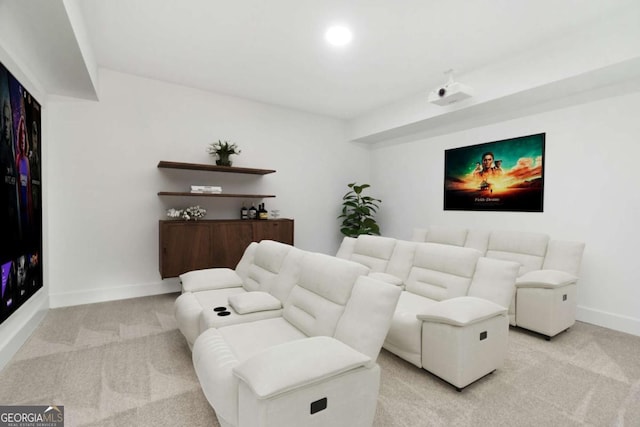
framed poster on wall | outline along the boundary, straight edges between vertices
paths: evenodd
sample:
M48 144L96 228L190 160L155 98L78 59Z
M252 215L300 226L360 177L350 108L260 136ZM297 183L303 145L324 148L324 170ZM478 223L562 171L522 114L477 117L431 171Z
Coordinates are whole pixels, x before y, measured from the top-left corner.
M499 211L543 212L544 172L545 133L531 135L445 150L444 181L444 210Z
M0 62L0 256L1 279L0 294L0 323L7 318L39 289L43 286L42 261L42 221L41 144L41 105Z

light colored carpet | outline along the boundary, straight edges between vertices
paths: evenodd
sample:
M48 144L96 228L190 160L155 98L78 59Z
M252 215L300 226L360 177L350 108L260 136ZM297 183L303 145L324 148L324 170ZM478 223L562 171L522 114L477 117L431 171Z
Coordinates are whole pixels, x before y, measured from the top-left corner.
M50 310L41 325L0 374L0 404L54 404L65 405L66 426L218 426L214 413L201 393L191 362L191 354L173 319L173 303L177 294L156 296ZM640 426L640 338L579 322L574 327L549 342L533 334L517 329L511 330L508 359L504 367L458 393L454 388L426 372L385 351L378 357L383 373L375 423L375 427L455 426Z

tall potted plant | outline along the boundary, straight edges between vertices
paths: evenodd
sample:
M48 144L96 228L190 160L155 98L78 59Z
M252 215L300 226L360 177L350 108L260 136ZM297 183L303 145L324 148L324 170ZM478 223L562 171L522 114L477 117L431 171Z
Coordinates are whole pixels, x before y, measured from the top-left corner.
M343 197L343 203L342 214L337 218L343 218L342 225L340 230L345 236L356 237L361 234L380 235L379 227L374 218L381 200L363 194L363 190L371 186L368 184L357 185L356 183L347 184L350 189Z

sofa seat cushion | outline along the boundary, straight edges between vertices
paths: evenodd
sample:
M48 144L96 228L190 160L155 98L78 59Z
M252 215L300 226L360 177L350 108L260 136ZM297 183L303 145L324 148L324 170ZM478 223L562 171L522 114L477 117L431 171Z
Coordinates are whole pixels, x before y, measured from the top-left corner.
M262 311L275 310L282 308L282 302L270 294L266 292L255 291L255 292L242 293L229 296L228 301L229 305L239 314L244 314Z
M231 295L245 293L244 289L240 287L230 288L196 292L188 292L184 293L177 298L174 305L176 319L178 327L185 337L190 347L192 346L195 340L201 331L200 321L202 312L209 312L214 313L213 308L219 306L227 306L227 298Z
M234 353L239 360L244 360L252 356L263 349L294 340L308 337L281 317L254 322L238 324L220 328L218 330L221 335L233 350Z
M408 360L420 366L420 361L422 334L422 321L417 318L417 315L423 312L437 302L435 301L403 290L400 296L385 342L385 348L389 348L394 352L399 351L403 353L403 359L405 354L417 355L417 360Z

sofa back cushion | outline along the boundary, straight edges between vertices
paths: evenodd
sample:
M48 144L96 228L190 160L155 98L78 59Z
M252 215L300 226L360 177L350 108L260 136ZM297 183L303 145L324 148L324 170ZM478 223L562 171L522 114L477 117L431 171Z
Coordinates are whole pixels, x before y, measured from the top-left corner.
M517 262L521 264L519 276L529 271L541 269L542 267L550 236L540 233L499 231L493 231L490 236L486 257Z
M484 255L487 250L490 232L486 230L479 230L439 226L433 226L426 229L419 229L417 228L413 230L412 241L417 242L424 242L445 244L449 245L466 247L475 249L479 251Z
M336 257L344 259L350 259L354 251L357 239L352 237L345 236L342 241L340 246L336 254Z
M578 276L585 245L583 242L551 240L549 243L547 251L542 268L545 270L559 270Z
M385 272L388 262L392 255L396 243L396 239L386 237L367 235L360 235L356 240L354 251L349 259L369 267L372 272Z
M425 242L428 231L427 229L418 228L414 228L412 234L411 241L418 242Z
M408 277L414 262L415 251L419 243L411 241L397 240L394 250L388 263L385 273L390 274L398 278L404 283Z
M334 337L371 358L372 363L375 363L389 329L401 291L400 287L379 281L368 277L360 276L353 287L351 296L338 323Z
M510 307L515 290L516 279L519 273L520 263L483 257L478 260L474 275L470 286L467 295L485 299L493 302L507 309Z
M244 252L243 255L238 263L235 268L235 272L241 277L244 282L247 277L250 266L254 263L255 255L258 246L258 242L251 242Z
M464 246L467 238L468 230L463 228L457 228L441 226L430 226L426 235L425 242L433 243L437 243L456 246Z
M458 228L443 226L432 226L427 229L413 229L412 241L419 242L437 243L456 246L464 246L467 238L468 230L463 228Z
M249 291L269 291L279 272L283 264L285 257L293 246L270 240L263 240L258 243L252 263L249 266L245 277L243 277L245 289Z
M486 230L482 230L470 229L467 235L467 238L464 245L466 247L475 249L479 251L484 255L487 251L489 242L490 231Z
M283 304L288 298L291 291L298 281L300 276L301 270L302 260L307 251L292 247L287 254L279 271L275 280L271 282L270 287L266 291L280 300Z
M466 295L474 273L477 261L482 254L478 251L473 249L432 243L417 244L413 264L406 282L406 290L433 300L439 301L455 297Z
M306 252L302 258L299 277L284 305L283 317L290 323L308 336L316 336L320 335L333 336L338 322L350 297L353 286L359 276L368 274L369 270L366 266L350 261L318 253Z

